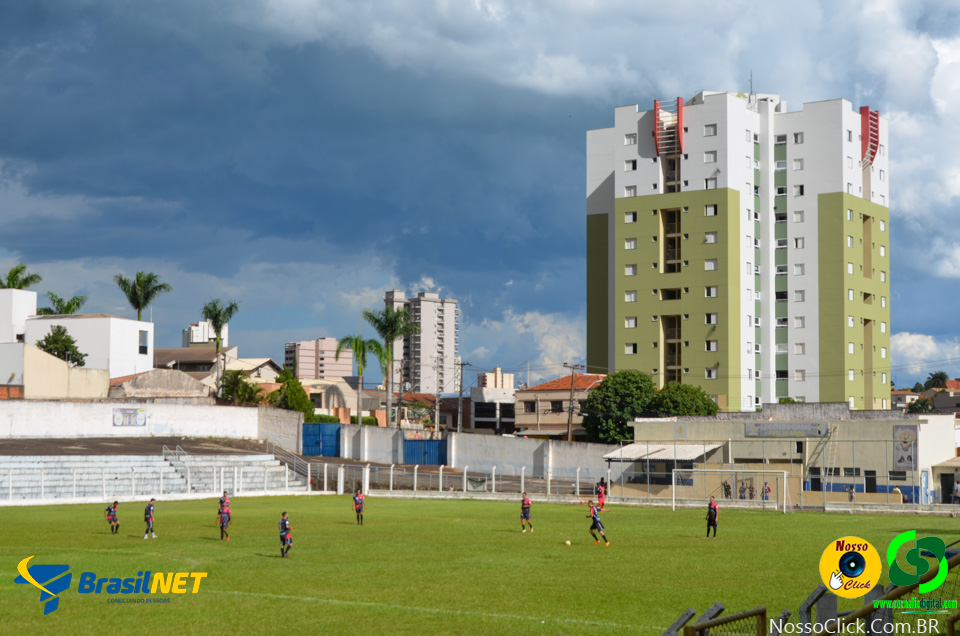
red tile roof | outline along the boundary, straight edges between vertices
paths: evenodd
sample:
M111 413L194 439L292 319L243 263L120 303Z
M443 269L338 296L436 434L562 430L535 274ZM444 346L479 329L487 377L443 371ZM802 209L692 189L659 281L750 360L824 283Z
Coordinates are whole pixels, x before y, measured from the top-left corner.
M413 392L409 393L404 393L402 397L403 402L409 404L409 403L418 401L426 403L432 406L436 403L436 397L434 394L424 393L416 393Z
M139 373L117 377L110 380L109 386L113 387L118 386L134 378L149 372L149 371Z
M951 390L960 390L960 378L956 379L946 381L946 389Z
M571 387L569 374L538 385L533 386L526 389L528 391L555 391L564 390L569 391ZM607 376L604 374L576 374L575 390L588 390L593 388L603 380Z

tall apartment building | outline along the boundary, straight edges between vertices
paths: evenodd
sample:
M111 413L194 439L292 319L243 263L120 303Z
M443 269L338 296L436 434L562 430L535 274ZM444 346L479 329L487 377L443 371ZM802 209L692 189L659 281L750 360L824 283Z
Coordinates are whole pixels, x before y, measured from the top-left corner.
M660 387L671 381L701 386L726 411L748 411L785 397L811 402L847 402L855 409L885 409L890 407L890 260L887 122L867 106L856 110L843 99L806 103L801 111L790 112L779 96L702 92L688 101L654 102L652 110L641 111L637 105L616 108L614 126L587 132L587 372L635 369L651 374Z
M216 347L216 333L212 325L209 321L204 320L193 324L182 330L182 348ZM221 347L226 348L228 344L229 325L224 325L221 334Z
M337 339L330 337L325 337L314 340L286 343L285 347L284 366L293 370L299 379L332 379L353 376L353 351L349 349L342 351L338 361L336 357Z
M411 321L420 328L419 332L394 343L393 350L395 377L409 384L411 391L426 393L441 393L456 392L460 389L458 343L459 308L456 300L439 298L439 294L432 292L420 292L414 297L406 298L403 291L393 290L385 294L385 305L397 309L405 308L410 312Z

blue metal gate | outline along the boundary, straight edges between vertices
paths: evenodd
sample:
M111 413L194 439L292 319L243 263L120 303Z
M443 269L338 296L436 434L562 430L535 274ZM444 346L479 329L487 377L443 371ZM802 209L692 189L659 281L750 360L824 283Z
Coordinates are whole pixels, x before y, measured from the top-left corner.
M446 440L404 440L404 463L410 465L447 465L447 444Z
M340 424L327 424L305 423L303 427L303 455L310 456L340 457Z

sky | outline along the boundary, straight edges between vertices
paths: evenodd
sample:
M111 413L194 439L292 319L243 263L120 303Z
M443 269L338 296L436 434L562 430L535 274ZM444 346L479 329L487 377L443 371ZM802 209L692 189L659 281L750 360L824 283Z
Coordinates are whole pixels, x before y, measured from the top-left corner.
M136 317L113 281L116 273L154 272L174 288L151 307L158 347L179 347L180 334L212 297L240 303L229 337L242 356L283 358L284 342L358 333L363 309L382 309L384 290L434 291L461 303L460 354L477 372L500 366L531 382L563 375L563 362L582 362L585 355L585 130L612 126L614 106L636 104L649 110L654 99L690 98L701 90L749 91L778 93L791 105L839 97L879 110L890 124L892 377L901 388L940 368L960 377L958 329L960 262L960 118L960 10L930 0L842 2L502 0L231 0L167 0L163 3L31 0L0 3L0 272L22 261L44 278L37 292L89 296L85 311Z

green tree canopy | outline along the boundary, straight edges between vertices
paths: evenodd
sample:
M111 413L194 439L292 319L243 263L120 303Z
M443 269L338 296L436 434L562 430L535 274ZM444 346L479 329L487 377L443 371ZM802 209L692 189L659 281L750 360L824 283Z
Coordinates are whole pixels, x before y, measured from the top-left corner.
M268 396L271 403L280 408L299 411L304 414L304 422L316 422L315 407L296 375L291 369L283 368L277 377L277 381L283 385Z
M70 336L66 328L58 325L53 325L49 333L42 339L36 343L37 348L47 353L55 356L67 362L73 366L80 367L84 366L87 355L80 352L73 337Z
M921 397L907 406L907 412L910 413L924 414L935 413L936 409L932 399Z
M941 371L931 372L924 384L924 389L936 388L945 389L947 381L950 379L948 374L944 371L940 370Z
M925 390L923 384L919 382L916 382L912 390L917 393L921 392Z
M248 379L246 375L240 370L229 370L224 372L220 382L220 394L222 398L236 404L258 404L262 399L262 389Z
M41 282L42 278L39 274L27 272L27 267L26 263L20 263L9 270L6 278L0 277L0 288L19 289L23 290Z
M375 330L383 340L382 350L380 354L381 365L386 381L386 412L390 418L392 410L391 406L394 380L393 345L395 340L419 332L420 328L411 322L409 313L407 309L396 309L389 306L379 311L363 311L363 317Z
M137 272L133 279L129 279L120 274L115 275L114 280L126 297L132 308L137 311L137 320L142 320L142 311L147 307L161 294L172 290L169 284L159 282L159 277L153 273Z
M663 389L656 393L650 408L660 417L665 417L679 415L702 415L706 416L715 415L719 409L718 405L699 387L693 385L670 382Z
M656 391L651 377L638 371L624 370L608 375L589 395L583 409L584 414L583 425L589 441L609 443L616 443L631 436L628 426L636 417L652 415L651 409L652 403L656 396Z
M51 307L38 308L37 315L62 315L75 314L80 310L87 300L87 296L76 296L66 299L60 297L52 292L46 292L51 302Z
M385 360L385 353L382 346L378 341L371 339L364 340L361 335L350 335L339 339L335 353L335 359L339 360L340 355L343 351L348 349L353 351L354 359L357 365L358 373L357 404L357 417L362 411L362 397L364 369L367 363L367 358L371 353L380 361Z
M216 366L218 382L223 373L220 355L221 349L221 341L222 331L238 311L238 304L234 301L225 303L218 298L212 299L202 307L201 311L203 318L211 324L215 334Z

